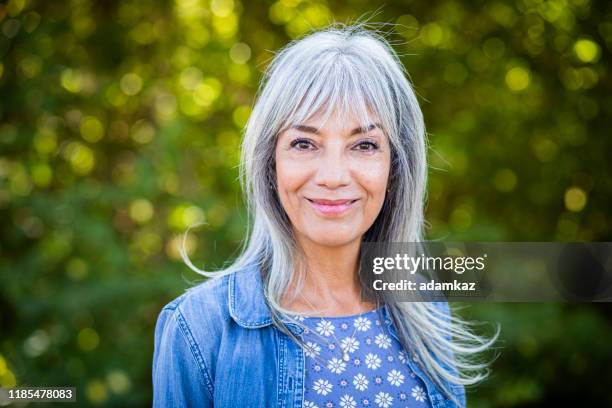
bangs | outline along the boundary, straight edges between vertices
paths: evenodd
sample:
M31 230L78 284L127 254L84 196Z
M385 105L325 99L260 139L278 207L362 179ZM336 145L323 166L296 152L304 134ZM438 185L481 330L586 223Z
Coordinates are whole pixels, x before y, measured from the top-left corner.
M297 124L302 124L314 117L320 115L324 124L332 117L343 122L353 120L357 122L359 126L366 126L377 121L381 125L383 132L388 135L393 134L393 104L389 97L380 73L369 68L367 63L360 58L338 52L327 52L311 64L305 64L298 81L288 94L289 100L287 106L289 113L281 125L281 129L285 129Z

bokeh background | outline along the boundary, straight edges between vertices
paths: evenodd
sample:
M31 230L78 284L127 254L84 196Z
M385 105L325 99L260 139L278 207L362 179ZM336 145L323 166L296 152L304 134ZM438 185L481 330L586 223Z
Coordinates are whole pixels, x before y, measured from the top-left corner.
M612 45L612 2L587 0L387 1L384 5L368 0L316 1L163 0L47 1L12 0L0 2L0 385L72 385L78 388L79 406L151 406L151 366L154 324L162 306L202 279L183 264L176 246L189 223L204 221L207 225L189 234L187 244L192 261L202 268L216 268L235 255L247 223L237 177L241 130L248 118L259 79L274 51L313 28L368 16L374 21L397 24L384 28L410 73L420 99L428 127L431 164L427 213L429 238L483 241L611 241L612 78L609 73ZM499 354L488 382L468 392L471 407L612 406L612 308L605 304L462 304L464 317L502 324ZM490 324L479 329L491 333Z

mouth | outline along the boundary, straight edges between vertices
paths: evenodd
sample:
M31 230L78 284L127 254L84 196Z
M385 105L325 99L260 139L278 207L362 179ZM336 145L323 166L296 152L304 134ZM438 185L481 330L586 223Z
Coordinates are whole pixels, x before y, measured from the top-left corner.
M320 199L313 199L307 198L317 212L325 216L337 216L341 215L345 213L353 207L354 203L360 199L338 199L334 200Z

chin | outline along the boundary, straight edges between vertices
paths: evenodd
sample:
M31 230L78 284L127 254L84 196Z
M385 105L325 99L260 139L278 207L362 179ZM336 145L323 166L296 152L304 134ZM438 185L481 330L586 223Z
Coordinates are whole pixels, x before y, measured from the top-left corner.
M346 233L340 230L337 229L333 230L324 230L308 236L311 241L321 246L336 247L350 244L356 240L360 239L361 236L362 235L354 232Z
M341 240L327 239L323 239L321 240L313 241L320 246L329 248L333 248L342 247L352 242L352 240Z

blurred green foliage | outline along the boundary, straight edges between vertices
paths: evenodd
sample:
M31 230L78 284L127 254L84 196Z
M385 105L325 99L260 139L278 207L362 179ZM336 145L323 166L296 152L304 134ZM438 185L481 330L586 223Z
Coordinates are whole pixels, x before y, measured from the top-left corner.
M378 9L372 20L395 23L384 28L406 65L420 98L428 126L431 166L427 214L430 238L490 241L611 241L612 176L610 171L612 82L609 72L612 43L612 3L601 0L389 1L383 6L364 0L320 1L157 0L53 1L11 0L0 5L0 385L74 385L81 405L150 406L153 327L161 307L201 277L188 269L180 259L177 245L187 225L201 220L208 224L187 237L187 249L196 266L219 267L235 254L247 223L237 181L238 152L242 128L248 118L259 79L275 50L311 29L336 21L349 22ZM469 404L476 407L611 405L612 310L605 305L518 304L473 305L463 312L467 317L502 323L501 355L495 362L491 379L468 394Z

